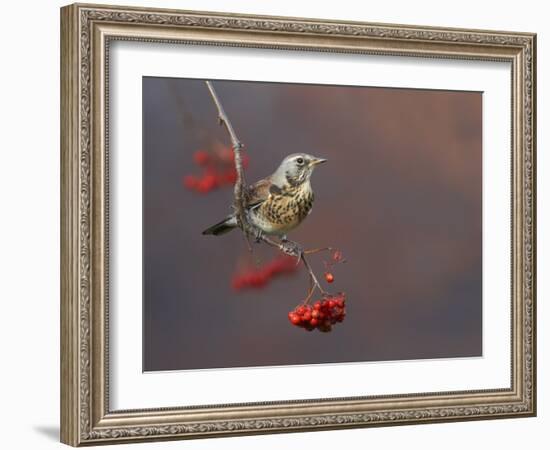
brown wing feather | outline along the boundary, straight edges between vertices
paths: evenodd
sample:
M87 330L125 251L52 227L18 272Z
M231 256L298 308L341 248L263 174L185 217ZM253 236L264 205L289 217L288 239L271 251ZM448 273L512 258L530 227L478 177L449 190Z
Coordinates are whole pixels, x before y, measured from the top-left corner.
M257 182L249 187L248 192L247 204L247 208L251 208L260 204L268 198L270 194L270 188L272 185L270 178L265 178Z

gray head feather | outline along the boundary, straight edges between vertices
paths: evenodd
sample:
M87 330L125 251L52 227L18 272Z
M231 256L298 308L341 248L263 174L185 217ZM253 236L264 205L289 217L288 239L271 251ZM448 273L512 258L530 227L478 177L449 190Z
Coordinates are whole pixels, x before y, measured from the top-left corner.
M284 158L280 165L271 178L274 184L280 187L287 185L296 186L309 181L315 167L317 164L327 161L324 159L320 158L304 153L294 153Z

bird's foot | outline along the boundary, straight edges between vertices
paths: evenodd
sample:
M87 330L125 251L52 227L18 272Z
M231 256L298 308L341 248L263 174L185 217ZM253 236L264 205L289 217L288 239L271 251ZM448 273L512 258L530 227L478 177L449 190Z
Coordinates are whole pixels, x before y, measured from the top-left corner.
M303 251L303 247L296 242L289 240L284 236L281 240L281 250L286 254L290 256L294 256L298 258L298 263L300 262Z
M263 235L262 230L258 229L260 228L255 228L254 233L255 233L254 238L255 236L255 241L256 243L260 243L262 240Z

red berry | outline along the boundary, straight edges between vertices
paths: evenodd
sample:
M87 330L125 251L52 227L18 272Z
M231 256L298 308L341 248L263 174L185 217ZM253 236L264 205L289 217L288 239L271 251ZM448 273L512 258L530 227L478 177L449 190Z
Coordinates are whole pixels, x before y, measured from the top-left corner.
M299 316L298 315L294 313L290 313L289 316L289 318L290 322L294 325L296 325L300 324L301 320Z
M256 287L260 287L266 284L267 280L267 278L261 275L263 274L260 273L256 273L253 275L252 284Z
M210 155L206 152L202 150L199 150L195 152L193 156L194 160L197 165L202 166L206 165L210 160Z
M328 301L328 307L332 309L333 308L336 306L336 302L335 301L331 299L331 300Z
M230 184L231 185L236 183L237 178L237 174L235 170L236 169L231 169L229 170L223 174L223 180L226 184Z
M213 188L217 186L217 177L215 173L208 173L203 177L203 181Z
M216 187L216 177L210 174L206 174L198 181L197 190L202 193L206 193L209 192Z
M233 163L235 159L235 154L234 150L232 146L231 146L227 148L229 151L230 152L226 152L226 154L227 160Z
M325 278L328 283L332 283L334 281L334 277L332 273L328 272L325 273Z
M315 318L311 318L310 323L311 326L315 327L317 326L319 322L318 319Z
M307 311L303 314L302 319L305 321L310 321L312 317L312 314L308 311Z
M205 183L204 183L202 179L197 185L196 190L201 193L207 193L210 191L210 187Z
M223 147L219 150L218 154L220 159L225 162L232 162L234 154L233 153L233 149L230 147Z

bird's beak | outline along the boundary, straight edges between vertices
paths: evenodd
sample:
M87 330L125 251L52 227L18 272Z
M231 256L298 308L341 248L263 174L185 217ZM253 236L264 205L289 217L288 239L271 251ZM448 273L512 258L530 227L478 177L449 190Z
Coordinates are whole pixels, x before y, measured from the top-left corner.
M310 166L315 166L319 164L327 162L327 159L320 158L316 158L312 160L310 164L312 165Z

